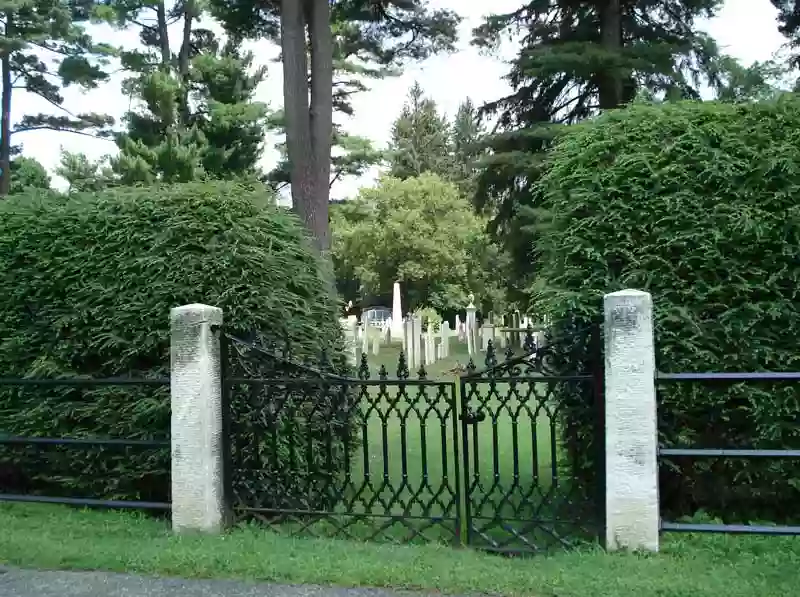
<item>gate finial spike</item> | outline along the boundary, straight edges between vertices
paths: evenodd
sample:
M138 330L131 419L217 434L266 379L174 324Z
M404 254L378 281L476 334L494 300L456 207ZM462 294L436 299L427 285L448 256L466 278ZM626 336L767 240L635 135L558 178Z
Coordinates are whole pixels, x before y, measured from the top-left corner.
M497 365L497 360L495 352L495 348L492 340L487 341L487 347L485 360L485 364L488 369Z
M359 379L363 380L367 380L370 378L370 374L367 356L366 352L362 352L361 355L360 364L358 374Z
M402 348L398 359L397 374L398 379L408 379L409 373L404 350L403 352Z

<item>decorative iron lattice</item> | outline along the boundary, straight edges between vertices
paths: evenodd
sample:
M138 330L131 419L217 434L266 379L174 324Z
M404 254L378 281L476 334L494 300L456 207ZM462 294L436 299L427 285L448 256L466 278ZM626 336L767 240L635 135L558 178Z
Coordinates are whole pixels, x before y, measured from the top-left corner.
M226 391L229 485L234 514L238 520L256 519L284 532L398 542L459 542L461 529L456 401L454 381L429 381L423 367L412 380L403 354L398 361L397 378L390 379L385 366L373 380L364 355L356 378L335 374L324 357L315 367L290 361L282 355L230 336L226 336L224 387Z
M603 419L597 408L597 370L575 365L586 360L587 343L583 336L537 346L529 328L521 355L506 347L504 362L499 362L492 342L487 345L484 370L478 371L471 360L459 381L431 380L424 366L412 377L402 351L391 377L385 364L373 375L364 353L354 377L340 374L324 355L313 366L291 359L287 349L276 351L224 334L228 488L237 520L258 520L282 532L396 542L449 542L504 552L534 552L596 538L602 518L588 489L595 481L575 478L571 449L590 445L582 440L570 443L563 411ZM564 376L567 365L578 373Z
M583 449L590 449L587 437L577 441L569 434L576 417L602 425L601 390L602 372L595 367L597 360L591 358L592 333L573 333L561 339L547 338L538 345L530 328L524 341L525 353L518 357L507 347L503 363L498 361L493 343L489 342L485 357L486 368L478 372L471 361L460 381L466 533L466 542L474 547L501 552L540 552L555 546L570 546L594 540L603 533L603 476L597 473L605 460L592 459L591 475L581 473L582 460L573 454L576 443Z

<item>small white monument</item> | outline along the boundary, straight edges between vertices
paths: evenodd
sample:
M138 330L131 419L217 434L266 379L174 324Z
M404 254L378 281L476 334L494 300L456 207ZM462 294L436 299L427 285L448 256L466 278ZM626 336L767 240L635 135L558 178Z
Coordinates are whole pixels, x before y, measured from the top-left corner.
M404 331L401 300L400 283L396 281L393 286L392 316L391 319L391 338L395 341L404 339Z

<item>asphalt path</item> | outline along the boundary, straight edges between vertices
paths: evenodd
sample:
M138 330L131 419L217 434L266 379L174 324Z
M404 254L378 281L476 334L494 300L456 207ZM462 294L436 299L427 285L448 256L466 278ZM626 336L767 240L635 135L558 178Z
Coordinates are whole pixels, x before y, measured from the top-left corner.
M297 585L259 584L234 581L151 578L131 575L94 572L64 572L9 569L0 567L0 597L435 597L430 594L362 588L343 588Z

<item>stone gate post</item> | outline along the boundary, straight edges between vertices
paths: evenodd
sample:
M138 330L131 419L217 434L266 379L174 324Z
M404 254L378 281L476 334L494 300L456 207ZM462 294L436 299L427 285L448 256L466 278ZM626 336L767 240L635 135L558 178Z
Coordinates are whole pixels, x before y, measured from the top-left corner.
M172 525L174 532L197 531L215 533L222 531L225 525L226 514L223 475L223 439L221 354L219 334L215 330L223 323L223 313L219 308L201 304L192 304L171 309L171 467Z
M628 289L604 295L605 377L606 522L606 545L609 550L625 549L655 551L659 550L659 517L655 364L651 294L642 291Z

